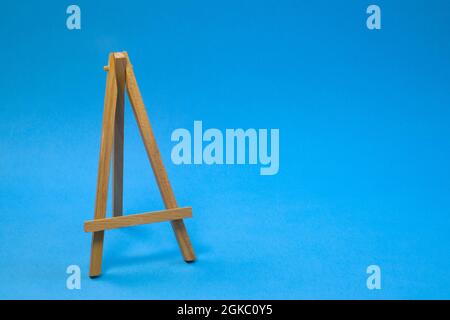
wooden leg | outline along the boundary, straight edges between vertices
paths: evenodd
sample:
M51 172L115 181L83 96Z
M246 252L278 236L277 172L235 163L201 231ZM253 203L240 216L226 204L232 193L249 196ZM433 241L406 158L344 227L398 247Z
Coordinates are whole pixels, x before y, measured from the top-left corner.
M124 102L125 80L125 73L126 59L116 59L115 63L117 83L117 100L115 116L114 138L113 151L113 164L112 191L113 195L112 206L113 217L122 216L123 212L123 161L124 153L123 149L124 143Z
M191 262L195 261L195 253L191 244L189 236L185 227L184 222L181 218L180 220L177 220L171 221L171 225L176 237L179 246L182 253L183 257L186 262Z
M158 185L164 204L167 209L173 209L178 207L177 203L166 172L149 120L137 83L131 64L127 56L126 75L126 86L131 105L138 124L139 129ZM176 238L185 261L189 262L195 260L195 254L185 227L183 220L179 219L171 222Z
M102 133L100 146L100 150L98 174L96 195L95 212L94 219L102 219L106 217L106 212L108 188L108 184L110 168L111 153L114 131L115 113L117 97L117 87L115 69L114 56L111 54L109 58L109 71L107 76L105 97L104 104L104 111L102 125ZM104 231L94 232L92 238L90 267L89 276L92 277L99 276L101 273Z
M104 231L97 231L99 232L94 232L92 235L91 254L90 265L89 276L92 277L96 277L100 275L101 274L102 262L102 257L104 237Z

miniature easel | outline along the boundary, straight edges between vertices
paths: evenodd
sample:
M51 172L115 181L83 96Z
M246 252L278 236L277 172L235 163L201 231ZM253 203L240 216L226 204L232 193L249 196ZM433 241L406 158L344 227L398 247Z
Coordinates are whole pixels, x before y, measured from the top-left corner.
M90 268L89 277L95 277L101 274L103 244L105 230L157 222L170 221L185 262L195 261L195 255L182 219L192 217L191 207L179 208L170 184L147 114L136 80L132 66L126 52L118 52L109 54L109 65L103 68L108 72L106 83L100 152L94 220L86 221L83 228L87 232L93 232L92 240ZM124 131L124 105L125 87L147 152L166 210L127 215L122 215L123 179L123 153ZM106 218L106 210L111 157L113 152L113 170L112 185L113 201L112 206L113 218Z

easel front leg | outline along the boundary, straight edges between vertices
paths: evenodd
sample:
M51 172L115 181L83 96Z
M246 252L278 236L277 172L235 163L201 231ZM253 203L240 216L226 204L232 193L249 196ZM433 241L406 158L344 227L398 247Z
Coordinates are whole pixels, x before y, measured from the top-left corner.
M131 105L134 112L144 145L154 173L166 209L170 209L177 208L178 206L164 166L161 157L150 123L141 94L139 90L132 66L127 57L126 74L126 86ZM171 222L178 243L184 259L187 263L195 260L195 254L183 221L184 220L180 219Z
M104 111L102 125L102 132L100 150L98 174L96 195L95 212L94 219L100 219L105 218L106 212L108 188L108 184L110 168L111 152L113 140L116 104L117 98L117 87L115 69L114 56L111 54L109 58L109 71L107 76L105 97L104 104ZM93 232L92 238L90 267L89 276L92 277L99 276L101 272L103 247L104 231Z
M181 219L177 220L171 221L171 225L176 237L179 246L183 256L183 259L187 262L192 262L196 259L194 251L188 234L183 220Z

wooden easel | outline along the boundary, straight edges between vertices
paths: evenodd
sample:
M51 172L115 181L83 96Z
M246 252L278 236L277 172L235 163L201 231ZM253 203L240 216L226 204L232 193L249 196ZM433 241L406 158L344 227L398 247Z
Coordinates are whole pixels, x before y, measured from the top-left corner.
M94 277L101 275L103 243L105 230L157 222L170 221L185 262L195 261L195 255L188 235L184 225L183 218L193 217L191 207L179 208L168 178L147 114L136 80L132 66L126 52L118 52L109 54L109 64L103 68L108 72L106 83L100 152L98 174L96 196L94 220L86 221L83 228L87 232L93 232L92 239L90 267L89 276ZM147 152L166 210L123 216L122 211L123 185L123 153L124 131L124 105L125 87ZM107 198L111 156L113 152L113 172L112 185L113 201L112 206L113 218L106 218Z

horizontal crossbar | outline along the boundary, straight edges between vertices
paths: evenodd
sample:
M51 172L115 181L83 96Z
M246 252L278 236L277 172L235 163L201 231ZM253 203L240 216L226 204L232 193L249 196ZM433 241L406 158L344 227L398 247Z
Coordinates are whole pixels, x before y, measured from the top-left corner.
M159 222L169 221L192 217L192 207L186 207L184 208L180 208L170 209L159 211L150 212L138 214L134 214L102 219L96 219L85 222L84 227L84 232L94 232L99 231L119 228Z

